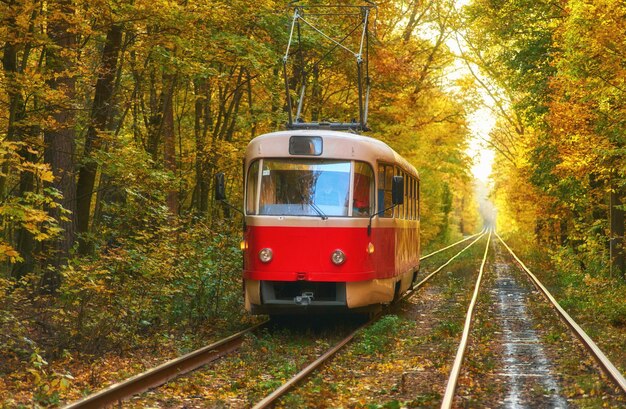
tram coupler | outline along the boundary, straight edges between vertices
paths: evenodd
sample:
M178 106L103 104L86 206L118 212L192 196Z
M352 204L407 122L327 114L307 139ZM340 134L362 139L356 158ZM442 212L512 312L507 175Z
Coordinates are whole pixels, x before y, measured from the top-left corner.
M303 292L302 295L294 297L294 300L295 304L300 305L310 305L314 298L314 293L312 292Z

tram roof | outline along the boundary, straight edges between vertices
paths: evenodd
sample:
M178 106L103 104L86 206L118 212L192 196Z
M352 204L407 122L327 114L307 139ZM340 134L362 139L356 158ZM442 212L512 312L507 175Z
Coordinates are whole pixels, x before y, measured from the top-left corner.
M380 161L399 165L416 176L418 175L416 168L385 143L375 138L352 133L328 130L314 129L316 130L294 130L280 131L261 135L253 139L249 144L246 150L246 160L249 164L255 158L314 158L358 160L363 160L373 163ZM306 137L321 137L323 141L323 152L319 155L295 155L289 153L289 144L290 138L299 136Z

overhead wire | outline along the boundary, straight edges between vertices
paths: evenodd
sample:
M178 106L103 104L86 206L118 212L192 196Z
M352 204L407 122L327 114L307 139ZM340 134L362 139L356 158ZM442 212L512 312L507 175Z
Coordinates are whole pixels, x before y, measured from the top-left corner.
M300 99L296 116L296 122L300 122L300 116L305 93L308 70L315 70L331 53L340 48L354 56L357 64L357 68L359 123L361 129L366 129L367 106L364 106L363 95L365 84L365 105L368 105L370 87L369 64L369 50L370 40L369 25L370 9L374 8L377 16L378 11L375 3L371 1L364 1L369 5L313 5L309 6L297 5L298 1L293 1L289 3L295 8L286 52L283 58L283 68L285 80L285 87L287 94L287 103L289 111L289 127L293 124L291 110L293 106L290 95L289 79L287 73L287 61L291 55L297 54L299 59L299 68L301 72L295 75L300 74L301 84ZM350 16L361 16L360 20L350 32L339 40L332 37L316 26L313 21L307 18L312 17L324 16L322 17L333 16L343 17ZM326 50L317 61L305 65L305 61L302 48L302 42L301 23L307 26L316 33L331 43L331 47ZM306 13L306 19L304 10L316 8L359 9L360 13L333 12L313 13ZM353 50L344 43L360 28L363 28L357 50ZM294 31L297 31L298 50L290 54L291 45L294 40Z
M332 42L336 44L348 52L356 56L356 53L355 53L351 50L331 37L327 35L308 21L302 17L299 17L300 21L301 20L311 28L323 37Z

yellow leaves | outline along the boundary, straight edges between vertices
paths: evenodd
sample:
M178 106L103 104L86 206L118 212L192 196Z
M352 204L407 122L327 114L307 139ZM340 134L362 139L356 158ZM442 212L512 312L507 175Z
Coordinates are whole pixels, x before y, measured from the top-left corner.
M12 263L20 262L24 260L17 251L12 247L5 242L0 241L0 261L4 261L8 259Z
M12 167L13 171L19 174L23 172L31 172L41 182L54 182L54 176L48 164L44 163L39 163L26 160L25 153L36 156L39 155L39 151L35 148L23 142L11 142L4 140L0 142L0 163L4 164L8 164Z
M40 375L39 371L33 368L29 368L27 371L32 377L32 383L35 384L40 384L42 379L41 375Z
M51 170L45 166L45 169L41 169L39 173L39 178L43 181L47 182L51 182L54 180L54 176Z
M30 367L26 369L26 373L30 375L30 381L31 389L36 392L38 399L49 397L57 396L70 390L72 381L75 379L70 373L61 373L49 368L49 364L41 355L38 348L30 355Z
M47 209L61 209L61 218L65 217L65 210L56 201L60 196L57 190L51 189L44 189L44 193L27 192L23 197L11 197L0 205L0 217L7 223L18 228L24 229L30 233L36 241L40 242L57 236L63 230L58 225L57 220L48 213ZM0 260L9 260L13 263L24 260L7 244L0 242ZM38 169L46 178L50 176L47 166L33 164L33 169Z
M52 237L56 232L52 230L52 225L43 227L43 223L54 223L54 219L45 211L25 205L21 205L18 212L15 212L16 209L7 209L7 206L0 206L0 214L9 214L15 218L18 218L22 227L32 234L36 240L41 241Z

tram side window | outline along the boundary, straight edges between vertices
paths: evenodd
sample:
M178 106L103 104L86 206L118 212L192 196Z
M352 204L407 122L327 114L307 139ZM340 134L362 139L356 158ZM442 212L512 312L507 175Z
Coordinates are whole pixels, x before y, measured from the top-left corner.
M413 210L411 198L411 186L413 183L413 179L412 177L407 175L406 182L406 186L404 187L404 191L406 195L405 199L404 199L406 203L406 218L410 221L413 217Z
M413 183L414 188L413 192L414 208L414 219L417 220L419 219L418 212L418 206L419 208L418 199L418 180L414 180L414 185Z
M404 201L406 204L406 216L407 220L413 220L413 197L411 191L411 186L413 186L413 178L407 175L406 182L404 189L405 196L404 197Z
M404 193L405 193L404 198L404 203L405 209L404 216L406 220L412 220L412 213L411 192L412 176L405 172L405 177L404 182L405 180Z
M403 205L397 205L395 211L395 217L398 218L402 219L403 217ZM395 174L399 176L403 176L403 173L401 169L397 168L395 170Z
M406 188L407 184L408 176L404 171L400 171L400 175L403 177L404 191L403 199L403 203L400 208L400 218L403 219L407 219L407 213L408 203L406 195L407 194L407 190Z
M404 175L404 217L405 219L410 220L410 206L409 189L410 177L406 172Z
M420 220L421 220L421 213L420 192L420 182L418 179L416 187L417 201L417 219Z
M354 175L353 198L353 217L365 217L374 213L374 174L370 165L363 162L355 162Z
M419 179L417 179L415 185L415 205L416 207L415 212L415 216L416 220L420 220L420 205L419 186Z
M392 201L392 183L394 168L390 165L385 165L381 164L379 167L379 175L378 198L378 202L379 206L378 211L382 211L384 209L388 209L384 213L382 217L393 217L393 208L389 209L386 208L391 207Z
M404 219L410 219L410 205L409 192L409 188L410 178L408 174L404 173Z
M415 179L411 179L411 219L416 220L417 218L417 203L416 205L417 200L416 187L416 183Z
M247 180L246 203L246 213L250 215L256 214L256 205L257 201L256 198L257 194L259 166L259 161L257 160L249 167Z
M415 200L416 202L415 195L415 179L411 177L411 186L410 184L411 192L411 219L414 220L416 219L416 209Z

